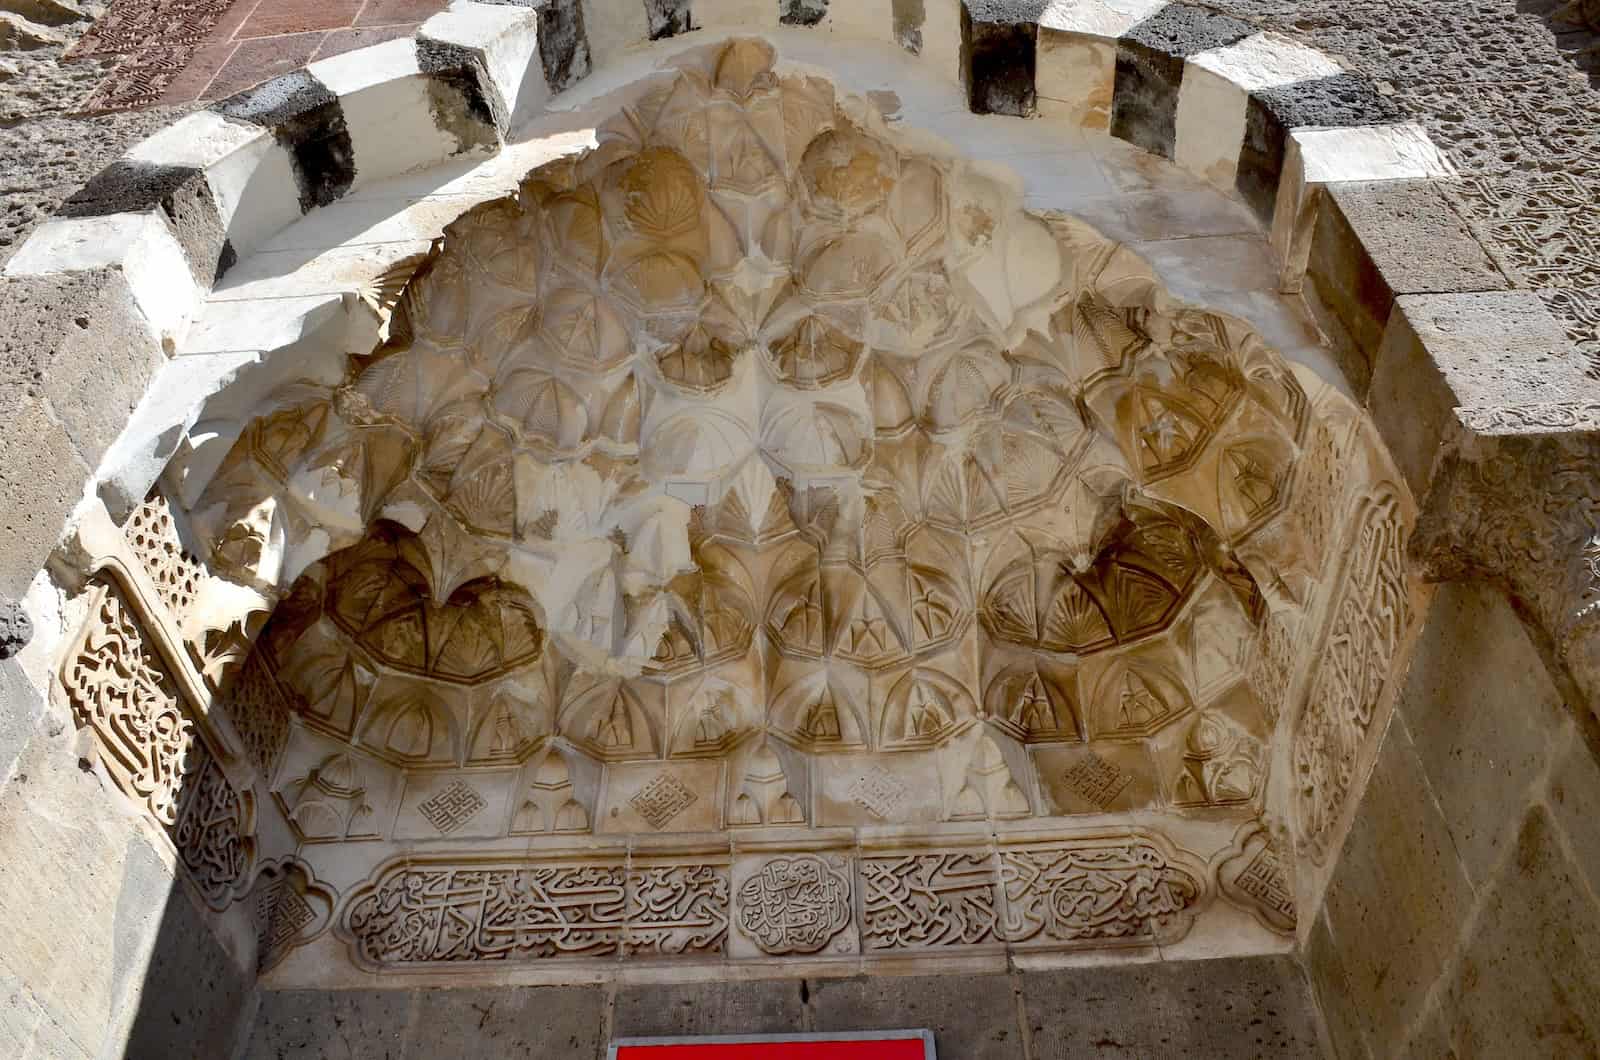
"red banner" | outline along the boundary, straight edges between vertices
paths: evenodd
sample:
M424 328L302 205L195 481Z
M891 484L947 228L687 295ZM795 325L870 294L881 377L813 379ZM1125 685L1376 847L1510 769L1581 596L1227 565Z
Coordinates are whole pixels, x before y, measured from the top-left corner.
M612 1045L611 1060L933 1060L931 1037L921 1032L896 1032L882 1037L854 1034L836 1036L816 1035L751 1039L685 1039L625 1040Z

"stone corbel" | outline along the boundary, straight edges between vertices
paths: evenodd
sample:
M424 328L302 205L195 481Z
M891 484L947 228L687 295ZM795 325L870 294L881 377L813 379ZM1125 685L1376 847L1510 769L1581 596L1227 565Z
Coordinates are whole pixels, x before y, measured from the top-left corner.
M1593 744L1600 735L1600 402L1458 409L1435 466L1423 513L1410 547L1412 556L1431 580L1487 579L1500 585L1530 622L1559 682L1567 686L1569 697L1588 706L1588 716L1580 717Z

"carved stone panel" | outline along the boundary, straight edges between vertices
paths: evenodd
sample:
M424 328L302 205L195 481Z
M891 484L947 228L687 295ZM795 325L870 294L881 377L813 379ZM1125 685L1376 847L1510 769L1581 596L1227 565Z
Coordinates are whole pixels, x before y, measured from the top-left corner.
M730 913L730 883L726 867L703 864L676 864L668 865L636 865L628 873L627 952L630 956L720 956L726 950Z
M621 865L413 862L394 865L348 898L341 926L357 962L368 968L420 966L485 961L510 961L557 957L606 957L620 953L626 922L626 873Z
M854 950L853 934L844 934L854 921L850 866L842 859L832 855L799 854L768 859L760 863L739 882L736 891L736 922L741 933L763 953L774 956L819 954L826 951L847 952Z
M106 583L87 625L80 647L68 656L61 679L79 725L93 730L104 766L126 794L142 802L154 818L167 826L176 823L183 788L200 763L194 749L197 739L194 724L183 706L178 688L141 627L125 594L112 583Z
M1149 944L1174 941L1186 934L1205 892L1203 868L1171 852L1157 839L1136 835L1116 835L1049 845L1002 848L998 857L1006 910L1000 931L1012 945L1036 945L1075 948Z
M862 858L859 867L862 890L862 939L864 952L905 951L986 945L998 943L999 899L999 869L996 855L986 850L902 854Z
M1333 607L1330 627L1318 655L1292 748L1297 788L1297 806L1302 834L1316 860L1325 859L1355 784L1355 775L1381 698L1390 681L1393 659L1410 621L1410 599L1405 577L1405 524L1398 499L1392 491L1380 491L1363 499L1349 536L1349 558Z

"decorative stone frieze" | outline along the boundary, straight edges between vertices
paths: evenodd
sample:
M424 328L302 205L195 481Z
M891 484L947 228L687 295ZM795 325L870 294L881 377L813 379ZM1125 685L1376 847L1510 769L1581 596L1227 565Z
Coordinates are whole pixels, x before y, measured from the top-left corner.
M1186 933L1207 893L1204 872L1190 856L1172 851L1162 840L1138 834L1079 839L1057 845L1001 846L999 859L1005 911L1000 930L1007 941L1016 946L1095 948L1174 942Z
M1328 858L1338 825L1357 789L1357 770L1363 762L1368 734L1393 678L1393 662L1414 617L1406 575L1406 540L1410 519L1396 490L1385 486L1363 498L1345 543L1347 559L1331 609L1332 618L1311 673L1304 708L1296 727L1292 749L1301 833L1317 861Z

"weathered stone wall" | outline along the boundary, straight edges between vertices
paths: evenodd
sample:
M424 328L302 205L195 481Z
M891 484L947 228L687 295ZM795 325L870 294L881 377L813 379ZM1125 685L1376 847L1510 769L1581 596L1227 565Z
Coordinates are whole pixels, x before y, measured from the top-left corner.
M86 1060L97 1057L212 1059L229 1056L252 1010L254 973L223 948L218 935L251 931L242 906L221 919L202 913L186 892L169 842L85 765L84 749L64 711L47 706L17 659L0 661L0 918L7 942L0 950L0 1056L22 1060Z
M52 214L60 203L133 144L179 117L187 108L160 108L93 115L83 114L80 109L114 62L90 58L62 61L66 52L108 5L80 0L0 0L0 266L38 223Z
M1090 967L991 975L649 985L438 990L264 991L244 1060L308 1060L333 1054L355 1060L437 1060L462 1055L495 1055L576 1060L602 1059L611 1038L924 1028L933 1029L940 1057L950 1060L1067 1060L1104 1055L1292 1058L1325 1056L1309 987L1294 959L1282 956L1111 967Z
M1440 589L1364 799L1311 936L1306 959L1339 1057L1592 1056L1600 1045L1600 769L1517 616L1495 590L1463 584Z

